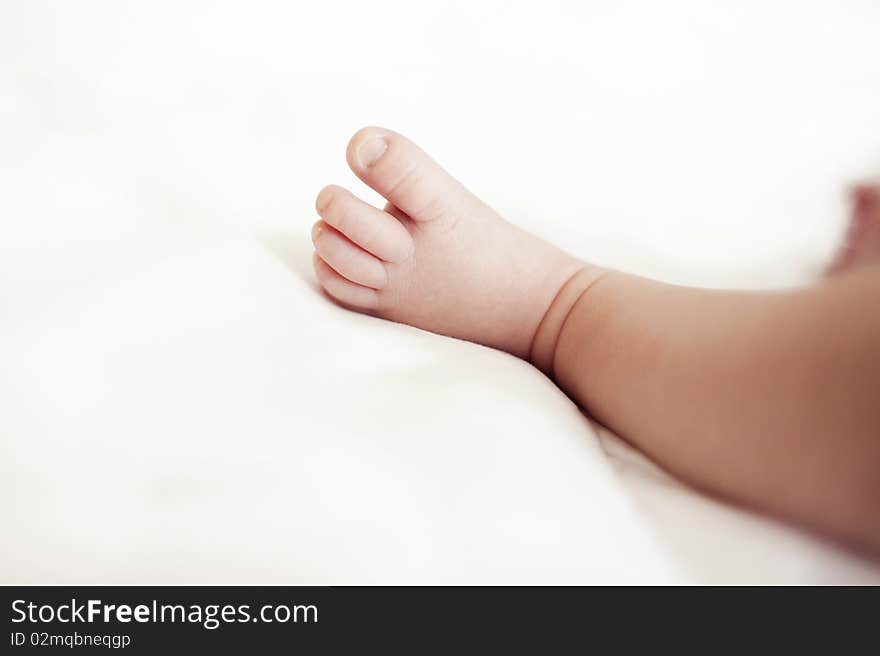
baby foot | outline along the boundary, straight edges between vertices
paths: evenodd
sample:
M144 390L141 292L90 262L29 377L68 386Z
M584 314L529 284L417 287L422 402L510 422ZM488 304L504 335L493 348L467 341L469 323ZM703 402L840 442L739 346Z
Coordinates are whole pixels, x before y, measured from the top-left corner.
M831 275L862 267L867 265L880 263L880 186L861 185L853 189L852 196L853 205L848 228L842 244L827 271Z
M382 128L365 128L356 133L347 147L347 162L355 174L389 201L383 211L370 205L339 186L328 186L319 193L315 206L321 218L314 226L312 236L315 248L314 265L318 281L326 292L344 307L453 337L473 341L531 359L545 370L551 369L555 342L569 309L599 273L553 246L509 224L403 136Z

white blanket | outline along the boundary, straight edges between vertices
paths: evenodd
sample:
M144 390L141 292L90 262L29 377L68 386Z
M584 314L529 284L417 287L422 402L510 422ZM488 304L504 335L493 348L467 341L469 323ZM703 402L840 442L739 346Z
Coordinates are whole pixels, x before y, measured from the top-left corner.
M0 5L0 261L0 583L170 583L511 582L880 582L879 565L783 525L705 498L675 482L603 429L594 428L565 396L532 367L503 353L346 312L329 303L315 288L309 265L313 196L324 183L340 182L376 201L344 168L344 141L362 124L383 124L409 134L504 215L586 258L673 281L707 285L772 287L807 281L827 257L844 224L843 184L876 173L880 148L880 62L874 53L880 10L869 2L739 4L723 9L704 3L541 3L540 10L506 3L441 3L427 10L404 2L326 3L305 10L292 3L19 3Z

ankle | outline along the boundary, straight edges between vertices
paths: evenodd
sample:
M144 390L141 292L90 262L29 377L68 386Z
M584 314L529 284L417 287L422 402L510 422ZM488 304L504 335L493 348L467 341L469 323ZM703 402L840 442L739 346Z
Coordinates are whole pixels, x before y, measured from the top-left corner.
M609 270L598 266L584 264L562 285L544 314L535 333L528 358L531 363L551 378L554 378L555 358L559 340L566 322L574 307L582 300L593 285L610 272Z

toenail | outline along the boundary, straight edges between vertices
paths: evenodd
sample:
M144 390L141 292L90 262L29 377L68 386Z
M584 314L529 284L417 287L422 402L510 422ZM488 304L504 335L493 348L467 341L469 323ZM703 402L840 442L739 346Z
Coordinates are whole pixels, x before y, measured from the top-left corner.
M362 168L368 168L374 164L382 155L387 149L387 142L382 137L374 137L360 144L357 149L357 158Z
M332 191L328 188L324 188L319 194L316 200L316 208L319 213L323 211L330 203L332 199L333 195Z
M313 226L312 233L312 237L313 241L317 240L317 239L320 235L322 232L322 227L320 221Z

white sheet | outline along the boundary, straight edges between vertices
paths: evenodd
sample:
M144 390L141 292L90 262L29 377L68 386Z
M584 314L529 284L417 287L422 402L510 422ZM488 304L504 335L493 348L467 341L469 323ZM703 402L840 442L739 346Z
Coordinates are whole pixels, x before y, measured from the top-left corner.
M322 299L310 281L308 233L315 191L331 180L364 191L345 170L342 153L347 136L362 124L385 124L410 134L507 216L587 257L646 274L693 284L775 286L807 280L827 256L843 224L842 184L877 171L880 62L872 54L880 13L873 3L754 3L723 9L699 3L542 3L540 10L503 3L444 3L418 12L407 3L324 3L305 12L288 4L9 3L0 7L0 404L0 519L4 526L0 582L533 582L572 581L879 582L879 566L804 534L692 493L603 431L601 440L569 401L527 364L490 350L344 312Z

